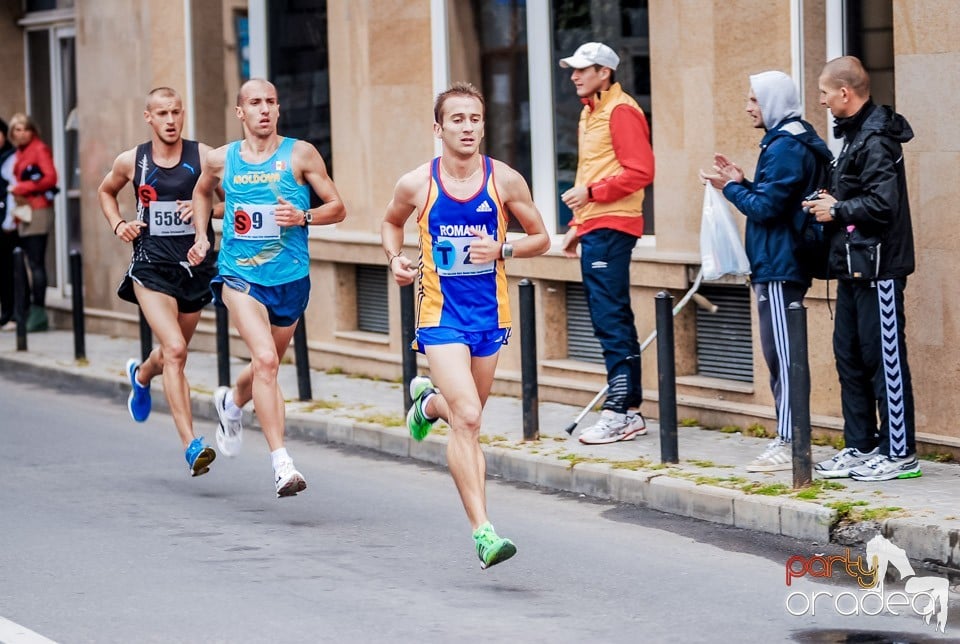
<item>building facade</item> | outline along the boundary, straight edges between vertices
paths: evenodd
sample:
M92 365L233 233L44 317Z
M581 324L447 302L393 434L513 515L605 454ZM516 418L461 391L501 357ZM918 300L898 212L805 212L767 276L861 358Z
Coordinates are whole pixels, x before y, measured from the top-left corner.
M843 54L858 54L871 72L875 99L895 106L911 123L917 136L905 149L919 266L908 287L908 340L917 404L918 439L925 451L960 449L960 396L956 396L960 305L952 296L960 234L952 219L960 188L952 179L960 165L960 132L950 117L960 105L959 6L948 0L227 0L0 0L0 47L5 55L0 116L26 110L39 119L63 177L51 245L51 305L67 324L70 292L67 258L71 248L83 251L87 327L94 332L136 335L137 309L115 297L114 290L126 267L129 249L115 240L99 212L96 189L117 153L148 137L142 117L144 95L153 87L167 84L181 91L188 111L186 135L216 146L240 136L232 105L243 78L265 76L278 85L282 133L314 142L326 159L349 212L343 224L311 230L313 294L306 316L312 366L396 379L401 369L400 292L390 280L379 244L379 223L397 177L437 153L432 127L432 98L452 80L469 80L483 89L487 100L485 151L524 173L555 242L547 256L508 262L515 320L519 279L534 281L541 399L585 404L605 383L600 347L592 336L576 261L562 257L558 244L570 215L557 196L572 183L576 165L576 119L580 106L559 60L587 40L604 40L622 55L617 78L648 113L657 163L656 180L645 202L646 234L636 247L631 274L634 307L641 339L654 329L654 296L665 289L678 297L689 288L699 266L699 227L703 192L696 175L719 149L736 158L751 176L761 133L750 128L744 110L749 75L767 69L782 69L801 82L806 118L829 139L828 112L818 104L817 79L824 61ZM675 334L680 414L707 425L774 426L774 411L748 287L743 279L706 284L701 292L720 308L714 315L690 305L677 316ZM825 435L841 430L839 391L832 355L831 289L817 281L807 300L814 427ZM520 395L519 333L501 357L495 393ZM656 416L657 375L655 350L642 356L648 412ZM195 344L212 349L212 312L202 322ZM416 253L413 227L406 238L408 254ZM133 212L132 190L121 204Z

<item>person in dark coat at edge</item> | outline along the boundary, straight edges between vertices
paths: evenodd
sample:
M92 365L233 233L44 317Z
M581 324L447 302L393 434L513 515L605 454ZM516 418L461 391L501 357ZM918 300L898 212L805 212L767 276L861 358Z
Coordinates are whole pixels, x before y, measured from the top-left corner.
M8 137L8 124L0 118L0 330L11 330L16 327L13 319L14 307L13 251L19 241L16 223L8 203L13 203L13 198L7 194L10 183L13 178L14 148Z

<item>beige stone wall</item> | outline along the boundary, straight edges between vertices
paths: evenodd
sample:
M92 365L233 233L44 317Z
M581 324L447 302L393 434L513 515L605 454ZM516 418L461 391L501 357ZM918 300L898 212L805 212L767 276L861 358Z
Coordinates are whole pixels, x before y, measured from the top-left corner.
M7 122L14 113L24 111L26 105L24 55L24 38L22 29L16 24L23 14L21 0L1 0L0 5L0 58L4 63L0 68L0 86L3 90L0 94L0 118Z
M428 160L432 154L432 77L430 39L430 10L428 1L369 0L365 2L332 2L328 3L332 138L335 180L347 209L347 219L337 226L338 230L379 234L379 223L400 174Z
M957 368L957 347L960 340L960 301L956 296L960 233L956 212L960 197L957 175L960 168L960 129L956 117L960 104L960 47L956 38L960 30L960 6L948 0L894 1L894 28L897 110L909 120L915 133L915 139L904 146L917 256L917 271L911 278L906 292L908 345L916 402L918 431L960 439L960 399L957 395L960 378Z
M149 132L143 118L145 95L151 88L162 85L173 87L184 96L186 83L183 3L159 4L149 0L76 0L77 81L78 87L82 230L84 252L86 300L92 308L119 312L124 319L136 319L136 307L118 300L114 291L129 262L130 246L121 243L110 234L99 208L96 189L119 153L147 139ZM132 188L121 193L121 210L129 216L134 208ZM96 330L97 318L91 318L92 330Z

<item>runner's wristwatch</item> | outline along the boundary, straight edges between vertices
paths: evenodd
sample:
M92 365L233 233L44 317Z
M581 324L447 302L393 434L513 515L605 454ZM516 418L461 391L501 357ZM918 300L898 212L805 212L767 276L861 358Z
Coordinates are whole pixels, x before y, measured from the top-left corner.
M306 226L311 224L313 220L313 216L309 209L305 210L301 210L304 217L304 221L303 226Z

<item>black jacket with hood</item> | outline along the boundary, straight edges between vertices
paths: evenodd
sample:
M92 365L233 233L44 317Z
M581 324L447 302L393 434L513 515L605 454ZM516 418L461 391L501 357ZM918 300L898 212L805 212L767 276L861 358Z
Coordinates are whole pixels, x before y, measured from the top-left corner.
M844 146L831 172L829 192L839 201L835 207L836 220L830 235L830 262L831 276L841 279L850 278L846 257L846 241L849 227L854 226L862 236L878 238L881 243L878 279L906 278L915 268L914 244L903 157L902 144L913 139L913 132L907 120L888 106L876 106L870 101L854 116L837 119L835 134L844 138Z

